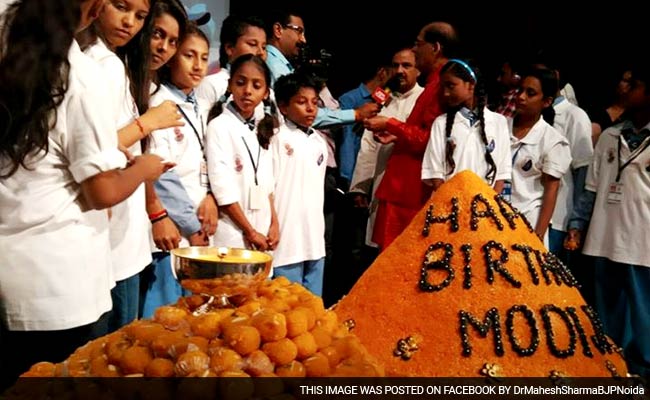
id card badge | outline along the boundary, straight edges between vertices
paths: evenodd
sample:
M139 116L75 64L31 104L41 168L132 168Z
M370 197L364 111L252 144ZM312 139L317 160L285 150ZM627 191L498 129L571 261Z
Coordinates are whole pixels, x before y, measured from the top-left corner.
M618 204L622 202L623 196L623 184L618 182L612 182L609 186L607 201L610 204Z
M249 198L249 210L259 210L263 208L265 200L267 202L269 201L265 191L264 191L262 186L254 185L250 187Z
M200 183L202 187L207 188L208 188L209 184L208 177L207 163L204 159L200 164Z

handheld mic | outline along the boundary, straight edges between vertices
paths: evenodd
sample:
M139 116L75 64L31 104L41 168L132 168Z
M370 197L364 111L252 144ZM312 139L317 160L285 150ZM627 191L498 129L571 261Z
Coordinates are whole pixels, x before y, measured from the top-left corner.
M371 96L375 103L376 103L381 107L387 106L391 99L390 95L391 91L390 88L386 87L386 88L377 87L373 92Z

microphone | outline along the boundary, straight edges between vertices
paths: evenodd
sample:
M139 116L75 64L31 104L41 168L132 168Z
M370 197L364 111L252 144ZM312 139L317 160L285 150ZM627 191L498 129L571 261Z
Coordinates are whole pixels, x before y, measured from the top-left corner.
M385 107L390 103L391 99L390 92L391 94L391 90L388 86L384 88L378 87L372 92L371 96L375 103L381 107Z
M392 90L388 87L383 88L378 86L371 94L371 97L374 103L378 105L380 109L388 105L392 98L390 95ZM365 130L362 120L354 124L352 128L353 132L359 136L361 136Z
M380 105L382 108L388 106L392 100L391 92L398 92L400 89L400 75L395 74L390 77L383 87L377 87L371 95L376 104Z

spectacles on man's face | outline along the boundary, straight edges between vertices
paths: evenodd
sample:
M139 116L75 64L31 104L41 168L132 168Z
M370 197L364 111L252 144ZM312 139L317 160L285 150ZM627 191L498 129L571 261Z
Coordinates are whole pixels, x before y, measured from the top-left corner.
M285 23L284 28L290 29L294 31L300 35L300 36L304 35L305 31L304 27L293 24L286 24Z

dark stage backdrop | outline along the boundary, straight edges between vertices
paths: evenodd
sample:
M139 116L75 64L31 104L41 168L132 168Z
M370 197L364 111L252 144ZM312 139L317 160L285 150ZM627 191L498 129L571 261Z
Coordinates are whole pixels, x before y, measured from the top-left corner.
M382 7L378 1L331 0L327 1L231 0L231 14L256 14L263 17L274 7L288 7L298 11L304 18L308 42L311 47L327 49L333 56L329 86L336 96L357 86L368 69L372 69L379 56L389 56L399 45L411 45L423 24L437 20L449 21L457 27L464 46L464 54L478 61L487 76L493 79L502 59L510 54L528 55L544 48L556 55L565 79L573 84L581 107L588 108L601 104L612 91L622 68L631 57L640 57L650 50L648 16L629 2L610 2L605 6L590 5L588 9L581 9L570 1L560 2L527 1L515 2L485 1L476 5L466 1L389 0L390 7Z

